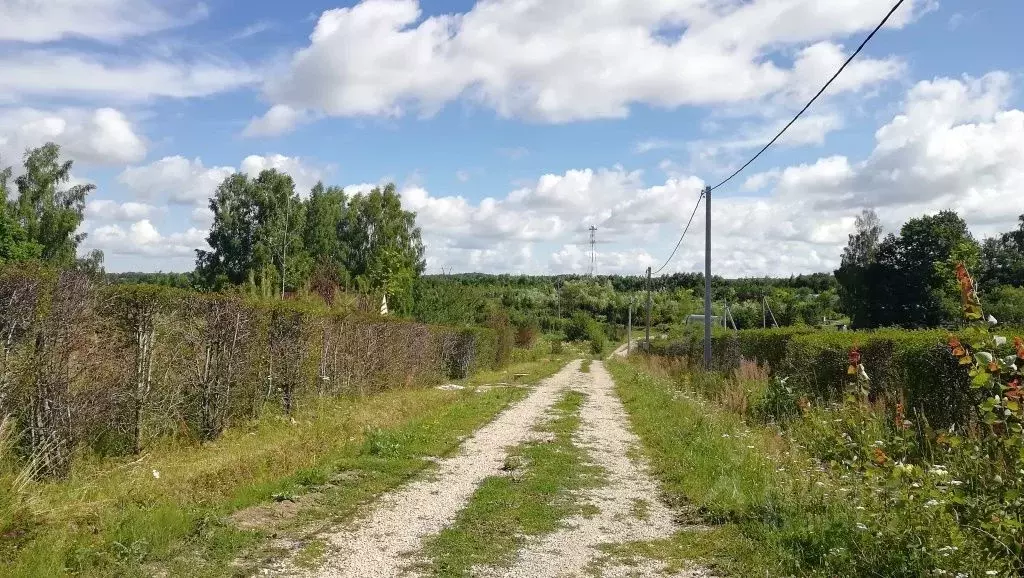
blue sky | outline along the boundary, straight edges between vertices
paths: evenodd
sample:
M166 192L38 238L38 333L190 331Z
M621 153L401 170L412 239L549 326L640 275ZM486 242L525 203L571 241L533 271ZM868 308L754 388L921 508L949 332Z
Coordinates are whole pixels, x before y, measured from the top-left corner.
M222 177L235 170L284 169L304 191L318 179L358 190L389 180L399 185L406 206L421 216L430 270L554 273L587 271L586 227L598 226L598 272L634 273L666 259L702 185L717 182L746 159L798 109L890 7L890 0L793 0L525 1L207 2L177 0L0 0L0 160L14 165L26 147L55 139L75 161L75 178L97 183L82 231L89 235L83 249L103 248L109 270L188 270L210 224L204 201ZM1011 228L1024 206L1024 125L1019 86L1023 43L1014 23L1024 20L1024 5L1014 1L907 0L886 29L784 140L714 197L715 270L728 275L779 275L832 269L859 210L874 207L890 229L911 217L949 207L959 211L979 238ZM694 234L666 270L696 270L702 265L701 235Z

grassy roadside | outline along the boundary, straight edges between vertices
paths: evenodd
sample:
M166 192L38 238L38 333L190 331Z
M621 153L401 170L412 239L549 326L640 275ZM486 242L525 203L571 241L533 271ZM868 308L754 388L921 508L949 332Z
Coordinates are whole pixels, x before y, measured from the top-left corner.
M691 522L713 524L709 532L681 533L671 539L619 548L620 554L639 553L664 560L679 569L687 560L701 562L720 575L759 576L829 574L829 568L816 565L823 553L842 541L836 537L855 530L856 522L852 513L808 467L808 462L790 449L786 441L768 429L747 426L738 416L681 389L678 384L655 368L642 368L628 361L611 360L607 364L636 432L641 439L652 470L675 509L688 514Z
M81 460L69 480L58 483L23 485L18 492L33 514L15 549L5 549L0 574L7 576L147 576L165 570L171 575L210 576L231 575L261 561L244 553L267 554L272 536L298 532L304 521L327 517L335 521L354 511L358 505L399 484L432 463L424 458L448 454L463 438L526 392L512 387L488 389L476 394L470 387L454 392L425 389L396 390L362 398L321 400L304 406L292 419L274 415L229 430L220 441L200 447L168 444L152 448L136 460ZM514 374L524 374L518 381L525 383L553 374L569 359L569 354L515 364L499 372L476 375L465 383L469 386L503 380ZM229 520L230 515L257 505L294 504L287 521L270 530ZM232 563L240 558L246 561L241 567ZM9 537L0 535L0 546Z
M554 417L537 429L550 435L546 439L524 443L510 451L506 464L507 475L486 478L454 524L426 542L424 552L433 560L428 570L435 576L468 576L474 566L509 565L527 537L549 533L559 528L563 519L585 512L586 505L574 504L572 492L600 481L600 469L585 463L584 451L572 444L572 437L579 425L579 410L586 396L570 390L553 408Z

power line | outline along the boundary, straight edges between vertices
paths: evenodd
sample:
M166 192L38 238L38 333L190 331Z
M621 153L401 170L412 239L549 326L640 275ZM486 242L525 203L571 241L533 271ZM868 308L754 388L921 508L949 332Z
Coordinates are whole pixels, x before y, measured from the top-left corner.
M898 0L892 8L835 73L804 107L799 111L793 119L786 124L778 134L747 162L723 181L711 188L713 191L726 184L750 165L769 148L795 123L838 77L899 8L905 0Z
M704 197L705 191L702 190L687 224L674 249L666 261L654 274L658 274L667 267L674 257L687 233L698 209L701 201Z

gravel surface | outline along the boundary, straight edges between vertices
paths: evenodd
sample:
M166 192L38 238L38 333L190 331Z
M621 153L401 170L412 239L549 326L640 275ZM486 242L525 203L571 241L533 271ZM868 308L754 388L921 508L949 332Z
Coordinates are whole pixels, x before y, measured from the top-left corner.
M589 373L580 373L578 360L536 386L524 400L513 405L463 443L458 455L440 460L434 473L383 496L368 514L326 538L330 551L324 566L312 572L301 572L285 561L262 572L263 576L298 575L317 577L415 577L423 539L436 534L452 523L485 478L499 474L509 448L544 435L533 429L567 389L574 389L588 395L580 411L580 425L573 442L586 451L589 461L605 470L606 484L581 491L574 499L594 506L596 514L568 519L562 529L530 540L510 568L474 568L474 576L540 578L572 576L643 576L705 578L711 575L698 567L670 574L663 563L641 559L626 560L610 558L598 546L667 538L683 528L675 523L672 512L659 500L659 490L643 464L629 457L640 441L629 429L627 415L614 390L613 381L601 362L593 362Z
M594 362L582 391L588 395L580 414L581 424L574 441L588 453L590 461L602 468L607 476L607 484L585 490L576 499L597 507L599 512L595 515L577 517L566 521L566 526L531 543L520 552L513 567L478 571L477 575L534 578L595 575L587 570L608 576L666 576L660 564L644 561L637 565L625 565L612 560L597 548L601 545L664 539L683 529L675 523L672 511L659 500L659 489L643 465L630 458L630 451L639 446L639 439L629 430L627 413L614 391L614 382L601 362ZM695 568L676 575L690 577L710 576L703 569Z
M512 406L465 441L457 455L439 461L437 469L429 478L416 481L382 497L368 517L356 521L352 527L327 536L332 552L325 566L309 575L319 577L391 577L416 575L409 567L416 563L423 538L437 533L452 523L485 478L499 474L509 447L517 445L539 434L533 428L566 388L580 382L585 376L579 372L579 362L572 362L552 377L543 381L523 400Z

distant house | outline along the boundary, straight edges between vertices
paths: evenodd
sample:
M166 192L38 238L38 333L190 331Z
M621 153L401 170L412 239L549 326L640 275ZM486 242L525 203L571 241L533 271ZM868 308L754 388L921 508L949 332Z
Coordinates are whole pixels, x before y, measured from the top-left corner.
M685 320L685 324L703 325L705 316L702 314L694 314L692 315L688 315ZM711 320L713 325L724 326L724 318L721 316L716 316L712 315Z

